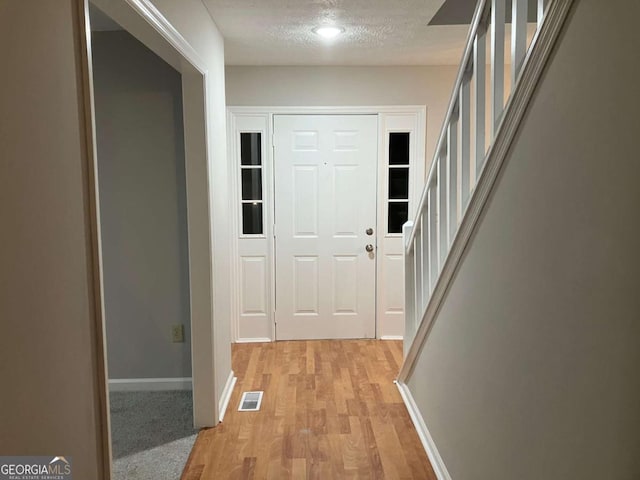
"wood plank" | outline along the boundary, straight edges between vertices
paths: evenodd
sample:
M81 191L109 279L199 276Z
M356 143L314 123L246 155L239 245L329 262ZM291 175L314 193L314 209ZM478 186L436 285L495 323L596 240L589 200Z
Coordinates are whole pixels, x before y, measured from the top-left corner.
M447 138L447 158L446 162L447 166L447 206L446 210L447 220L447 242L445 246L446 253L444 259L448 253L450 245L457 230L458 224L459 185L458 178L458 166L459 162L458 147L458 116L452 117L448 127Z
M475 145L474 154L476 169L476 178L474 185L482 169L486 152L486 123L485 119L486 105L486 25L482 24L478 29L477 36L474 42L474 71L473 75L475 102Z
M182 476L182 480L196 480L208 478L263 478L267 479L328 478L408 478L435 480L435 476L399 394L393 383L402 359L402 342L371 340L315 341L233 345L233 367L238 379L224 422L214 428L201 430ZM264 388L263 403L260 412L237 412L241 391Z
M511 87L513 90L519 75L525 55L527 46L527 28L528 6L528 0L512 0L511 51Z
M425 260L426 253L423 248L423 244L421 240L426 234L426 230L422 221L420 219L415 226L416 230L416 234L414 240L414 276L413 283L415 295L415 310L419 316L422 312L423 306L426 302L423 290L418 287L423 284L424 280L428 275L426 268L427 263Z
M438 246L438 274L443 266L448 252L449 238L449 200L448 196L449 184L448 175L449 171L448 164L449 155L447 149L439 153L437 171L438 185L438 206L437 210ZM450 131L450 125L447 125L447 132Z
M495 137L496 132L500 122L504 108L504 81L505 59L505 22L506 8L505 4L506 0L492 0L491 19L491 97L492 101L491 116L491 143Z
M461 215L464 215L470 197L471 187L471 75L468 74L463 80L459 96L459 117L460 139L460 173L461 179L460 183Z
M537 28L539 28L544 18L545 10L545 1L543 0L537 0Z
M426 207L422 212L420 222L423 227L420 243L422 254L422 261L423 263L421 296L422 301L419 308L414 316L414 328L417 329L418 323L421 319L428 303L430 291L429 289L430 281L429 246L429 234L428 229L429 213ZM415 242L419 241L416 237Z
M429 187L428 192L429 231L429 265L430 269L429 284L430 293L434 290L439 272L438 243L438 204L437 195L438 189L437 184L432 183ZM417 321L420 323L421 319Z

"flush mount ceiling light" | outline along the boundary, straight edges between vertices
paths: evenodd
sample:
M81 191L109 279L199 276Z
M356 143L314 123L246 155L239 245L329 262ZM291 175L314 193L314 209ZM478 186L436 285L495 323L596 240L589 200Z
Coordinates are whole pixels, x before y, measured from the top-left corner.
M344 28L336 26L330 26L324 25L326 26L319 26L312 29L314 33L326 39L332 39L344 32Z

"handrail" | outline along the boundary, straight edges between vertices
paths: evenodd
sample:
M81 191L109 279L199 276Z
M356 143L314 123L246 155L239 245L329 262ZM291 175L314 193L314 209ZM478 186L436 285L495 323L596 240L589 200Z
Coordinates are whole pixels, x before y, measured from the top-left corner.
M442 150L447 134L449 123L455 112L458 101L458 94L465 76L467 74L476 36L484 16L487 0L479 0L475 10L463 53L462 58L445 117L442 129L437 142L433 160L430 167L422 194L419 201L413 221L413 225L417 225L419 216L425 205L427 194L427 188L432 182L436 170L437 160ZM405 245L411 245L415 238L415 230L413 228Z

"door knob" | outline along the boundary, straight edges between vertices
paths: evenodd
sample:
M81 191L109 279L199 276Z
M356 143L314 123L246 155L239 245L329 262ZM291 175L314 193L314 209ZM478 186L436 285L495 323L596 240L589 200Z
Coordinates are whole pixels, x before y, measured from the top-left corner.
M372 244L367 244L365 248L368 253L373 252L374 248Z
M366 230L366 234L369 236L373 235L373 229L371 228L367 228Z

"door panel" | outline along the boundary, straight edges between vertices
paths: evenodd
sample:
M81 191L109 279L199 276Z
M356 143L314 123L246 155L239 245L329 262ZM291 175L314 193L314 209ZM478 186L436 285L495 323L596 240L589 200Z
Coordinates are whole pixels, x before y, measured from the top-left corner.
M316 256L294 256L293 283L295 304L294 315L319 316L318 294L319 288L319 258Z
M368 236L365 231L376 226L377 115L275 115L274 120L275 209L276 239L276 339L350 338L370 338L375 336L375 299L376 277L375 249L370 253L364 249L367 244L375 245L376 234Z
M317 238L319 233L319 228L318 221L320 204L318 196L319 190L318 166L296 166L292 167L293 173L293 178L291 179L294 191L294 201L292 206L294 213L294 238Z

